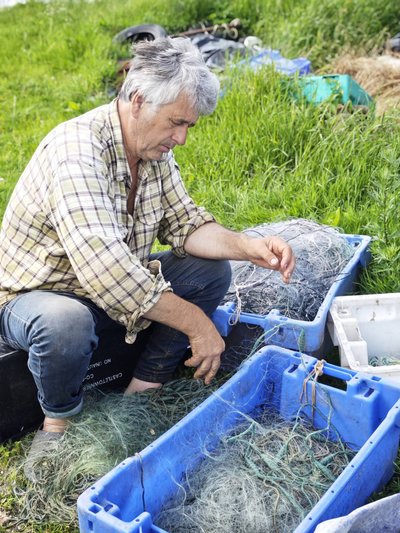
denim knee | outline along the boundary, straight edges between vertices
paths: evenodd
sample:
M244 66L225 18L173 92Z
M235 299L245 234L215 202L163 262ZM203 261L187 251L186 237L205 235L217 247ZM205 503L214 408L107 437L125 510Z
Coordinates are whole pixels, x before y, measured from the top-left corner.
M229 260L215 260L214 270L215 282L217 285L222 299L225 295L230 285L232 276L232 272L231 265Z
M219 304L229 287L231 279L231 269L229 260L220 260L206 259L188 255L183 258L177 258L172 252L163 252L152 255L152 258L159 259L162 265L162 271L166 280L170 282L173 290L177 295L202 307L201 302L208 301L208 311L214 305L215 307Z
M230 285L232 274L230 263L228 260L214 260L194 258L196 265L196 278L193 278L193 284L197 286L197 294L191 301L200 307L208 314L216 309L224 297ZM182 296L186 299L186 294Z

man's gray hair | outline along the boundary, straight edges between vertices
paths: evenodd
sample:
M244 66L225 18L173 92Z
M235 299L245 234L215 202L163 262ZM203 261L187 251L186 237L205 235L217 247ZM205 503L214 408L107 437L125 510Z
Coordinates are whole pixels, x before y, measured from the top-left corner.
M199 115L207 115L213 112L216 106L219 90L219 80L209 69L205 63L199 50L188 38L168 38L158 38L153 41L142 41L136 44L134 51L134 56L129 71L120 91L120 98L127 103L136 92L148 103L158 106L175 102L183 92Z

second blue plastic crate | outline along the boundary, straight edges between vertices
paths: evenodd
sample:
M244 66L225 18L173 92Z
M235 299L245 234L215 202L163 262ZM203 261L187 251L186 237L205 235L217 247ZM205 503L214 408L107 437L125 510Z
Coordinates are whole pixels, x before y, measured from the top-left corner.
M354 254L342 272L336 277L324 299L314 319L308 322L289 318L283 315L277 310L272 310L266 315L261 315L243 312L236 316L236 307L234 302L229 303L219 306L213 315L212 319L221 335L228 336L232 330L233 324L237 322L260 327L264 331L266 343L308 353L317 352L323 344L326 332L326 322L329 309L334 297L351 293L355 288L361 270L367 265L370 259L369 245L372 237L361 235L352 235L348 234L343 236L354 249Z

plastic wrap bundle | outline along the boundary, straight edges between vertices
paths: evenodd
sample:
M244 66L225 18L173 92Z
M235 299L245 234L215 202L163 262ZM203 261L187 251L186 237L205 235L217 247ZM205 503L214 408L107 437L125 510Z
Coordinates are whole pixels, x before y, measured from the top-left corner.
M332 284L354 254L354 249L337 229L305 219L293 219L293 220L261 225L245 230L244 233L253 236L279 236L290 244L296 257L296 266L290 284L285 284L278 272L256 266L249 262L232 261L232 281L223 302L235 302L237 309L236 317L242 311L266 316L273 308L279 310L281 314L292 319L311 321L316 317L319 308Z

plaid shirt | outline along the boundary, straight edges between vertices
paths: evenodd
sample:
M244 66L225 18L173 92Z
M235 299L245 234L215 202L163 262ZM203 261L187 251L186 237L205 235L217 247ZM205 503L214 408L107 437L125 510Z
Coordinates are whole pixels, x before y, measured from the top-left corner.
M113 319L127 327L127 342L133 342L137 332L150 323L141 317L157 302L162 292L171 290L170 285L163 278L158 261L147 261L156 237L163 244L169 244L176 255L185 256L183 245L187 236L204 223L215 219L202 208L196 206L185 190L178 168L170 151L162 161L140 162L138 172L138 185L132 217L127 210L127 198L130 188L131 176L124 150L116 100L60 125L43 140L17 183L4 216L0 236L0 306L22 292L33 290L68 291L91 299Z

